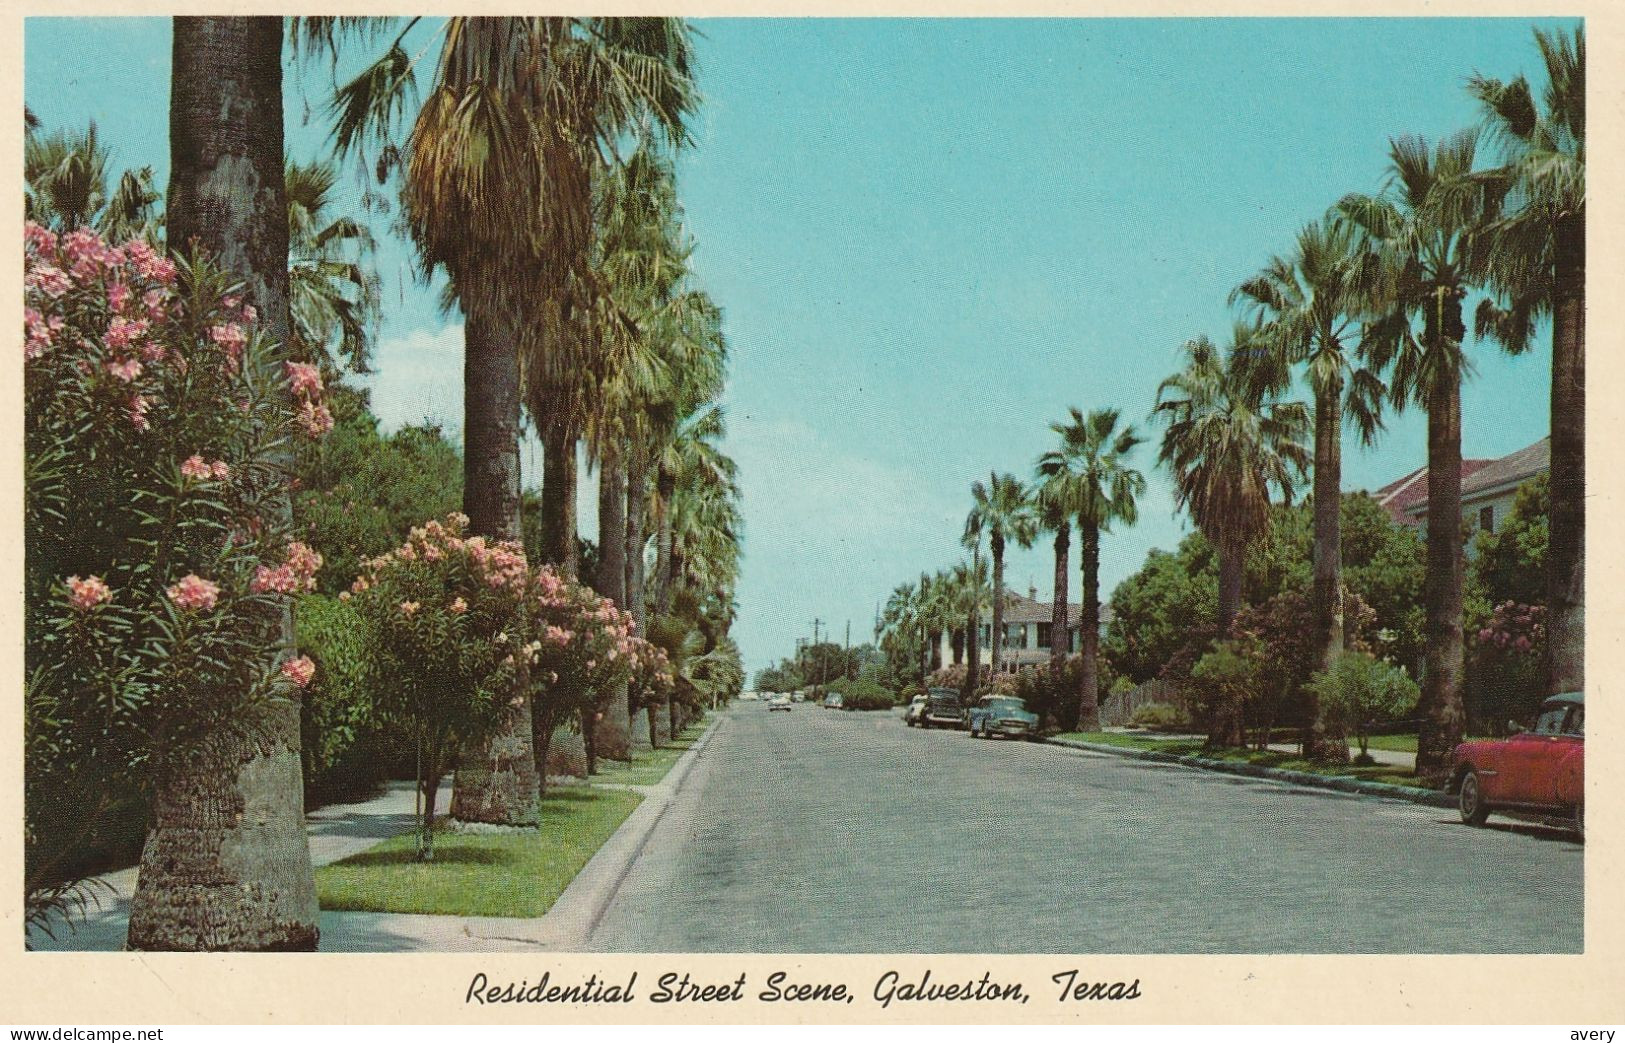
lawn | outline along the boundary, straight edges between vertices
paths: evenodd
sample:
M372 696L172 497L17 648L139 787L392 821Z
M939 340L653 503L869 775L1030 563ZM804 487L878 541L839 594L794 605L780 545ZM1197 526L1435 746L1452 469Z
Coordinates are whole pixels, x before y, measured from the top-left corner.
M465 834L441 830L435 837L435 861L421 864L415 860L416 839L412 832L389 839L366 851L315 871L318 895L322 909L476 916L538 917L544 915L577 874L640 803L641 795L625 790L572 786L552 788L541 800L541 828L536 831L494 834Z
M598 771L592 778L592 782L619 785L652 786L660 782L685 752L689 750L705 728L703 721L688 727L668 745L655 750L640 752L632 763L599 760Z
M1217 760L1238 761L1269 767L1335 777L1350 777L1393 785L1428 788L1422 780L1391 765L1356 766L1352 765L1323 765L1304 760L1290 753L1249 749L1205 749L1201 740L1179 739L1162 739L1144 736L1095 732L1091 733L1065 733L1062 738L1133 749L1161 751L1178 756L1195 755Z

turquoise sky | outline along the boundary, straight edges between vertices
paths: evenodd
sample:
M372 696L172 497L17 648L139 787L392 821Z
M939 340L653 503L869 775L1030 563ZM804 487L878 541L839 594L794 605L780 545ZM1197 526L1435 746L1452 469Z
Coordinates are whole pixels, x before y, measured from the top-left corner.
M1344 193L1381 187L1388 137L1412 132L1434 138L1476 122L1463 79L1474 70L1499 77L1539 71L1529 20L760 20L700 20L700 82L707 100L679 173L702 281L725 309L732 354L729 449L741 464L747 538L737 634L752 671L789 652L817 618L866 639L878 604L895 584L955 561L971 482L996 469L1027 477L1066 407L1116 406L1140 426L1184 339L1228 334L1227 293ZM168 19L31 19L26 23L25 99L49 129L95 121L121 166L152 165L167 182ZM388 426L434 417L455 433L460 421L460 318L437 313L434 290L412 280L410 253L377 218L386 286L374 404ZM1543 334L1535 351L1517 359L1474 345L1477 370L1464 392L1464 454L1502 456L1546 434L1550 349ZM1149 444L1140 457L1150 483L1139 526L1106 537L1101 557L1105 591L1138 567L1149 547L1171 547L1186 530ZM1424 417L1398 415L1373 449L1348 446L1346 487L1375 488L1425 461ZM321 61L289 75L289 150L306 159L325 149L331 70ZM1010 555L1008 582L1048 593L1051 564L1044 547ZM410 51L430 42L432 23L416 32Z

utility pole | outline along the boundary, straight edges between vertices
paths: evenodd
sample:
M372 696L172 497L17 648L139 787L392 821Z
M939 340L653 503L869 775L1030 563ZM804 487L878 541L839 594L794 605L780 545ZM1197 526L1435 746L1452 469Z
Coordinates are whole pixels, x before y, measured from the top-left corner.
M851 631L851 623L849 618L846 622L845 633L845 651L843 661L843 675L850 679L851 675L850 643Z
M813 644L812 651L818 664L817 669L818 679L816 684L823 686L825 673L822 658L818 657L816 650L819 643L818 638L820 626L825 622L815 616L813 621L814 631Z

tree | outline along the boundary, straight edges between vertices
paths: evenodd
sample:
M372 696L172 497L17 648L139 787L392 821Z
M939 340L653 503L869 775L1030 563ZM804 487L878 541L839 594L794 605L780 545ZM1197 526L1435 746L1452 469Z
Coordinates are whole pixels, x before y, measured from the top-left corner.
M1139 570L1121 582L1111 593L1112 621L1108 626L1104 643L1104 654L1115 670L1139 684L1154 679L1182 647L1193 630L1212 623L1217 607L1217 577L1212 547L1199 531L1184 537L1175 553L1153 548Z
M1166 424L1158 460L1174 474L1176 504L1189 511L1198 528L1216 548L1219 560L1218 624L1221 631L1228 631L1240 606L1246 551L1266 531L1270 518L1270 487L1275 486L1286 499L1309 463L1303 440L1309 422L1301 402L1281 402L1269 383L1250 363L1252 330L1238 326L1231 350L1223 353L1204 336L1185 344L1186 367L1160 384L1154 414ZM1227 709L1210 717L1209 741L1218 745L1240 745L1240 711Z
M972 487L973 506L967 517L964 533L966 546L979 545L981 534L987 533L992 560L993 573L992 622L990 645L991 673L996 676L999 672L1003 642L1004 572L1004 554L1007 541L1013 541L1023 548L1030 548L1037 534L1037 522L1026 488L1013 475L992 473L987 486L977 480Z
M1552 375L1550 408L1552 509L1546 591L1548 610L1548 691L1554 694L1584 689L1585 431L1585 41L1583 25L1570 34L1534 30L1548 78L1538 107L1529 83L1522 75L1507 83L1475 75L1469 81L1469 91L1480 101L1490 133L1502 146L1504 165L1491 175L1507 188L1507 212L1491 226L1489 282L1509 303L1504 311L1488 300L1480 304L1475 325L1480 336L1493 335L1513 352L1524 348L1537 317L1549 316L1552 322Z
M1119 411L1112 409L1093 410L1086 417L1075 407L1070 410L1070 420L1050 425L1061 441L1060 447L1043 453L1036 469L1059 505L1076 519L1080 537L1081 594L1080 629L1082 662L1078 725L1083 731L1098 731L1099 569L1099 538L1115 521L1131 525L1137 520L1137 497L1145 491L1145 478L1128 464L1133 451L1143 440L1131 425L1119 428Z
M1065 481L1059 475L1040 481L1034 500L1040 526L1053 534L1053 590L1050 632L1050 657L1048 677L1058 683L1061 677L1065 659L1069 653L1069 566L1072 513L1065 499ZM1060 693L1055 692L1051 698L1059 697Z
M83 133L61 132L46 135L31 125L25 133L24 155L25 218L63 233L88 225L115 243L139 237L156 241L159 224L156 206L160 198L153 184L152 168L119 172L113 192L108 191L109 156L100 144L94 122Z
M1449 770L1453 750L1462 737L1464 555L1461 519L1461 383L1465 372L1463 302L1469 290L1482 284L1484 232L1496 217L1503 189L1493 181L1472 176L1478 135L1469 131L1447 137L1433 149L1420 137L1402 137L1391 142L1389 180L1380 196L1350 195L1337 204L1339 215L1356 229L1380 268L1375 320L1367 331L1366 344L1372 366L1390 372L1390 397L1397 409L1415 403L1428 413L1426 626L1427 650L1422 682L1417 774L1435 780Z
M970 562L957 563L951 570L944 594L944 608L952 618L965 620L965 635L964 642L966 671L961 687L962 702L969 703L980 684L982 671L979 661L978 636L980 613L988 603L987 568L977 553Z
M368 325L379 316L379 279L372 265L375 244L368 227L351 217L330 215L331 195L338 175L335 166L329 162L303 164L288 162L285 177L288 202L291 353L301 361L319 364L329 381L337 377L340 358L354 372L366 372L371 345Z
M1329 668L1317 674L1304 686L1316 694L1318 701L1345 732L1352 730L1358 735L1361 763L1371 763L1368 751L1367 723L1401 717L1414 706L1419 694L1418 687L1402 669L1364 653L1351 651L1340 655Z
M128 943L131 949L310 950L318 944L317 905L304 821L299 752L299 703L295 697L277 708L264 736L251 741L226 728L196 755L170 767L159 784L131 910ZM178 17L174 19L170 119L171 176L167 204L168 241L173 252L204 251L242 282L267 336L285 350L290 342L287 205L284 172L282 73L283 22L275 17ZM291 616L284 614L283 644L291 642Z
M1313 397L1314 437L1313 498L1314 506L1313 577L1313 614L1323 669L1342 652L1341 437L1345 421L1351 421L1367 445L1380 428L1380 405L1386 389L1376 374L1358 364L1352 343L1372 295L1375 270L1372 256L1360 248L1354 232L1346 223L1314 221L1301 228L1291 255L1273 257L1264 269L1232 293L1232 302L1245 301L1263 324L1257 336L1286 381L1292 368L1302 364ZM1327 731L1328 721L1311 705L1305 747L1313 760L1347 761L1347 743L1342 737Z

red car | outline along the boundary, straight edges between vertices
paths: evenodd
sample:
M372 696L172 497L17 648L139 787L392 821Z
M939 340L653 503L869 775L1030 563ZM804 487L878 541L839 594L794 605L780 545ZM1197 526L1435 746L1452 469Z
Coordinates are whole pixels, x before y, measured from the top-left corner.
M1584 701L1581 692L1551 696L1543 703L1534 727L1501 740L1485 740L1463 743L1456 748L1449 792L1458 795L1458 807L1463 823L1480 826L1491 811L1504 811L1568 819L1583 836L1584 771Z

